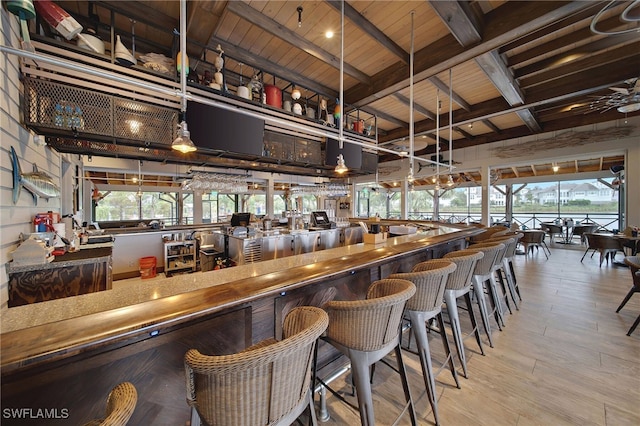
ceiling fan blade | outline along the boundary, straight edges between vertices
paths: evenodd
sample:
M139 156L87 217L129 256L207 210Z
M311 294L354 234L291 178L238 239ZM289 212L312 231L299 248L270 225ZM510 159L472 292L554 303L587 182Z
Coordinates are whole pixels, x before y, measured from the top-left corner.
M624 95L629 95L630 93L629 89L617 87L609 87L609 89L615 92L620 93Z

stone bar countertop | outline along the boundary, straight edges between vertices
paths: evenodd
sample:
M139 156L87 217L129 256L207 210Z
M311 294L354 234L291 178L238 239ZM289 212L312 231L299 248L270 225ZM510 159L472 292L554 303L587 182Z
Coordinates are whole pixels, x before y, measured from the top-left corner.
M269 295L284 292L365 266L387 261L391 258L422 250L436 244L462 239L476 234L482 230L462 225L438 224L435 229L411 235L390 238L381 244L358 244L201 273L178 275L167 279L141 280L106 291L28 305L2 309L0 356L3 373L30 364L57 357L72 356L93 347L136 335L157 333L159 329L194 319Z
M55 256L55 259L51 262L40 264L34 264L14 266L12 261L7 264L7 270L9 273L33 271L44 270L49 269L64 268L72 265L76 265L92 263L104 261L106 259L112 254L112 247L101 247L99 248L92 248L89 250L81 250L74 252L68 252L60 256Z

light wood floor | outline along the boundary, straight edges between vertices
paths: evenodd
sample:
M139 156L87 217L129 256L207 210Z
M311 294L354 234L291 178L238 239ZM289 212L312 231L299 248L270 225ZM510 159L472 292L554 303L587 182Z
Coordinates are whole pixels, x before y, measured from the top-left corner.
M444 369L437 379L438 403L442 425L640 425L640 327L630 338L625 334L640 312L640 295L635 295L618 315L615 310L631 286L631 275L628 268L603 264L602 269L598 265L598 255L580 262L584 249L577 245L567 249L559 245L551 245L552 253L548 261L541 251L528 256L518 255L515 260L516 272L523 299L519 310L507 316L504 331L494 330L494 348L485 347L485 356L480 355L474 339L466 339L469 379L460 376L461 389L457 389L448 371ZM376 425L390 425L401 410L403 395L397 374L380 363L375 372L373 387ZM434 424L432 413L426 397L418 357L407 353L404 358L409 370L409 379L420 425ZM327 396L331 418L326 425L360 425L358 414L333 396ZM433 359L442 359L441 341L435 333L430 339ZM346 375L334 381L332 387L348 391ZM410 424L408 415L404 415L397 424ZM463 325L468 323L468 318L462 317ZM617 259L621 261L623 257L619 252Z

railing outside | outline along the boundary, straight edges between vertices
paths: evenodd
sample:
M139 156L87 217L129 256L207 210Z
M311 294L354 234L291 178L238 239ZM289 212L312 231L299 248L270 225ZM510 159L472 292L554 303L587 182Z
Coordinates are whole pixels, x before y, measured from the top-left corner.
M594 223L600 226L599 230L612 232L620 229L619 225L620 221L617 213L563 213L560 219L571 218L575 224L580 223ZM539 229L544 222L553 222L558 219L558 215L553 213L517 213L512 216L512 223L516 223L522 229ZM472 223L481 221L481 213L473 213L467 214L463 212L440 212L437 221L452 223ZM409 215L409 220L433 220L432 212L415 212ZM491 224L507 222L505 215L491 215ZM389 217L399 217L399 212L390 212Z

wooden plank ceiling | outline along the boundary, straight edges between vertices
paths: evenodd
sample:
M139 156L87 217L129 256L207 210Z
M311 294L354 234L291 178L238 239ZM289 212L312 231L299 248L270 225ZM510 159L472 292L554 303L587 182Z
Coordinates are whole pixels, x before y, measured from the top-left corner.
M579 1L352 1L344 2L344 101L378 116L379 145L400 151L409 146L410 59L413 27L414 65L414 104L415 154L429 156L435 152L436 132L443 151L449 150L449 112L452 116L451 141L455 149L624 118L617 106L640 104L637 80L640 75L640 7L637 2ZM243 77L250 79L255 66L329 97L338 97L340 78L340 41L341 1L271 1L251 0L247 1L188 1L188 49L190 57L204 59L205 49L220 45L227 56L244 61ZM138 51L175 55L179 39L171 32L179 26L179 2L173 1L64 1L58 2L86 26L110 23L113 10L115 30L129 46L134 29ZM526 166L501 171L505 175L525 176ZM591 167L578 163L560 167L565 170ZM385 153L379 157L381 163L398 158ZM240 72L236 61L228 61L234 72ZM288 81L277 80L282 89L288 89ZM337 36L327 39L325 31L332 30ZM441 129L436 131L437 114ZM605 103L613 96L616 103ZM626 115L640 115L639 110Z

